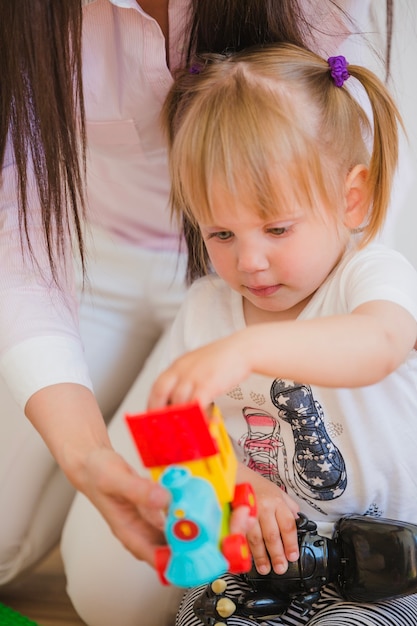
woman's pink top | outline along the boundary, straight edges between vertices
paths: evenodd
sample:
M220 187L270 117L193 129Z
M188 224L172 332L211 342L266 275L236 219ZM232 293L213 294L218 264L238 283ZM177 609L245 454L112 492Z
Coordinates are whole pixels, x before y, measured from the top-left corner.
M111 232L114 237L151 249L177 249L178 233L170 221L168 206L169 182L165 141L160 126L159 115L165 97L172 83L171 71L180 65L183 55L189 0L169 0L169 70L166 60L165 39L157 22L143 12L136 0L85 0L83 23L83 79L87 122L88 196L89 217L92 223ZM91 387L78 329L77 306L70 256L66 267L61 268L60 289L51 281L48 260L45 255L42 231L38 218L38 200L30 185L29 195L32 208L30 230L35 262L21 250L13 158L10 149L6 155L0 197L0 371L22 408L33 393L46 386L62 382L73 382ZM333 53L348 32L339 19L330 18L326 30L332 35L320 37L321 44ZM304 1L323 27L317 7L328 3Z

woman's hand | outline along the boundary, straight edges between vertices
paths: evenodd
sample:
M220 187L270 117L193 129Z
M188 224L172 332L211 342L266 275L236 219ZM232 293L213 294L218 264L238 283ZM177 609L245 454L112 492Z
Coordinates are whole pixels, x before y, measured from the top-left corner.
M258 513L257 520L246 534L257 571L261 574L267 574L272 567L275 573L282 574L288 569L288 561L293 562L299 558L299 552L296 520L298 513L298 506L285 492L272 482L241 464L239 468L238 476L239 482L250 482L254 489L257 503Z
M147 561L150 565L155 566L154 557L156 548L166 543L163 531L165 522L165 511L170 501L170 494L158 484L139 476L118 454L111 450L100 450L90 455L85 469L82 489L85 494L101 513L116 536L131 553L139 559ZM249 507L241 506L232 512L230 524L231 532L245 534L254 521L249 515Z
M92 452L85 461L82 480L78 480L77 488L85 494L102 515L109 525L113 533L130 552L137 558L145 561L154 566L154 554L156 548L165 544L164 532L165 512L170 500L170 494L158 484L147 478L142 477L119 455L113 449L100 449Z
M141 477L112 447L105 424L93 395L86 387L73 384L58 384L40 390L31 397L26 406L26 414L46 443L70 482L91 501L108 523L113 533L134 556L153 565L155 547L165 544L163 533L164 511L170 502L170 494L158 484L147 478Z

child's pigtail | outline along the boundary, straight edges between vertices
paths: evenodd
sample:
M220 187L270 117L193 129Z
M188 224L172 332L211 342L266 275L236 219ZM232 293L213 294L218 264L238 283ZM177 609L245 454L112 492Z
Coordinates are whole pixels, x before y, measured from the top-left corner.
M372 204L364 234L364 240L369 241L377 234L385 219L390 199L392 183L398 159L398 125L403 126L401 116L387 88L371 71L359 66L349 65L349 74L357 79L363 86L369 98L373 115L373 146L369 165L368 184L369 193Z

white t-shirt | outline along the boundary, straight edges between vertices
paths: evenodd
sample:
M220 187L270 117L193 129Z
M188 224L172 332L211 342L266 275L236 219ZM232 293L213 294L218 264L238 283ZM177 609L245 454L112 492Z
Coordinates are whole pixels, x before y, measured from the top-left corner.
M333 522L346 514L368 514L413 522L417 520L417 354L413 349L404 364L380 382L362 388L346 389L327 388L280 380L258 375L252 375L238 386L215 400L224 415L227 427L241 458L251 467L283 487L292 498L299 502L300 510L316 521ZM298 319L306 319L348 313L362 303L373 300L389 300L402 306L417 319L417 272L401 255L380 245L372 244L362 251L348 253L313 297ZM212 276L201 279L193 285L173 326L167 362L185 352L234 332L245 326L241 297L219 278Z

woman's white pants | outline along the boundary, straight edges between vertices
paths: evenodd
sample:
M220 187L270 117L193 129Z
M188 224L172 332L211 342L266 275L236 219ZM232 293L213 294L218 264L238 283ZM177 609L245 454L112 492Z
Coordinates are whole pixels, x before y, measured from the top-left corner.
M163 252L145 250L114 240L105 232L93 229L94 248L88 266L88 281L82 295L80 311L80 327L95 392L106 420L117 414L110 424L110 433L116 449L140 470L138 458L127 435L122 417L127 402L133 413L144 409L151 379L152 361L156 362L157 354L150 359L149 375L138 376L154 345L169 326L184 296L184 257L175 251ZM42 440L12 398L4 383L0 381L1 416L0 429L0 585L5 584L35 565L58 542L74 496L74 491L58 467ZM101 517L83 496L77 493L66 524L63 545L63 556L68 577L68 590L76 608L87 624L101 626L120 624L124 626L163 626L169 608L175 607L171 597L175 590L161 587L150 567L134 559L113 536Z

